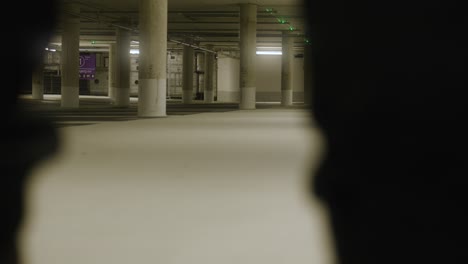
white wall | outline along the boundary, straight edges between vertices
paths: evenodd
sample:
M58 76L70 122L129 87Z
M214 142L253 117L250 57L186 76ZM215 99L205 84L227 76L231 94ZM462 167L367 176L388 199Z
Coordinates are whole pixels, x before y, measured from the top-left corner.
M257 81L256 85L257 89L257 102L277 102L281 101L281 56L275 55L257 55L256 65L257 73ZM293 72L292 76L293 80L293 88L294 102L303 102L304 82L303 58L294 58L293 67Z
M304 58L294 58L293 69L293 96L294 94L293 101L296 102L304 102Z
M172 51L167 54L167 93L170 98L181 98L182 94L182 67L183 69L182 60L183 56L182 52ZM130 88L130 92L131 96L138 96L138 88L139 72L138 68L139 64L139 55L133 54L132 53L131 58ZM196 86L196 79L194 74L194 90Z
M268 93L275 93L281 92L281 62L282 56L272 55L257 55L256 58L257 82L256 81L257 93L257 100L262 97L264 97Z
M95 80L90 80L90 94L93 95L98 95L107 96L108 94L108 70L104 68L105 69L97 69L96 71Z
M167 84L168 94L170 98L182 98L182 84L183 72L182 74L183 66L183 53L176 51L171 51L168 55L167 65L168 71L167 80Z
M217 101L222 102L239 102L240 98L240 64L238 59L231 58L227 57L219 57L218 60L217 74L218 72L217 81Z
M257 80L256 85L257 93L256 97L258 102L279 102L281 99L281 56L269 55L257 55L256 59ZM217 68L217 100L220 102L239 102L240 94L240 64L238 59L227 57L219 57ZM303 102L304 82L303 58L294 58L293 69L293 86L294 102ZM138 77L138 55L131 55L131 78L130 76L131 95L136 96L138 92L138 84L134 84ZM91 84L92 92L99 94L107 92L105 85L107 82L107 72L98 73L100 81L100 85ZM177 71L171 68L172 71Z
M138 94L138 82L137 82L139 78L138 67L139 55L133 54L131 54L130 57L130 95L133 96L137 96Z
M95 80L90 80L90 94L93 95L100 95L107 96L108 94L108 85L109 79L108 68L105 62L109 55L106 53L97 53L96 56L96 71Z

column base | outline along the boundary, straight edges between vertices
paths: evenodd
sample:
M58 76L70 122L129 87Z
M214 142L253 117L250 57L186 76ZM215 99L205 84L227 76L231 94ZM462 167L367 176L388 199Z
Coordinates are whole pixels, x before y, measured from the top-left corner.
M44 89L43 85L32 84L32 99L37 100L43 100L44 98Z
M182 102L185 104L189 104L192 103L193 97L193 92L190 90L183 90L182 98Z
M129 107L130 103L130 89L128 88L115 88L114 91L114 98L112 98L112 100L113 104L117 107Z
M159 79L161 80L153 79L139 79L138 112L138 117L166 117L166 79Z
M246 87L241 89L240 103L239 108L242 110L251 110L256 109L256 87Z
M109 87L109 101L111 105L115 105L115 99L116 101L115 97L116 89L115 87L111 87L110 89Z
M61 107L66 108L79 108L79 87L62 86L61 97Z
M214 92L212 91L206 91L205 89L204 94L204 102L207 103L213 103L214 101Z
M293 91L291 90L282 90L281 103L282 106L291 106L293 103Z

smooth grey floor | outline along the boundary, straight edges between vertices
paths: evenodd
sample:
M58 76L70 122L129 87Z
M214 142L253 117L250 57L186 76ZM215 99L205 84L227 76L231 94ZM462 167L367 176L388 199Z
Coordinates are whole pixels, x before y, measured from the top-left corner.
M26 264L135 264L139 263L178 264L334 264L326 211L307 191L307 182L320 159L324 147L318 130L314 129L306 110L273 108L260 110L201 113L190 115L171 115L166 118L105 122L98 122L91 125L59 127L62 148L56 156L37 167L29 184L27 204L29 209L21 238L21 245Z

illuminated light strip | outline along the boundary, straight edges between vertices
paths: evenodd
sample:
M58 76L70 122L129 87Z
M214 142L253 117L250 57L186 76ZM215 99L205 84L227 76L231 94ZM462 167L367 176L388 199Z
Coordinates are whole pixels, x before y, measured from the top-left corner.
M276 56L282 55L282 51L257 51L256 54L259 55L278 55Z

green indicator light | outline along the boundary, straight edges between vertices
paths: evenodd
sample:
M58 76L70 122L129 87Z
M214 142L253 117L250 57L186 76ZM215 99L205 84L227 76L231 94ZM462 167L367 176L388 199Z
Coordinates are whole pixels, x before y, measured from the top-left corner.
M92 42L91 40L91 44L96 44L96 41L93 40Z
M280 24L286 24L287 22L285 19L279 18L277 19Z

